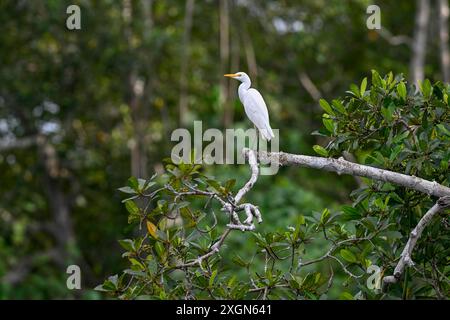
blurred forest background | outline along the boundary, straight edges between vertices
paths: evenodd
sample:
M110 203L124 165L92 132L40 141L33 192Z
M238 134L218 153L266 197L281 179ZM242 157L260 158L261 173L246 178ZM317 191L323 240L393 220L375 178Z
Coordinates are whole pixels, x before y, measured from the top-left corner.
M123 186L130 175L145 178L163 170L162 160L171 154L170 133L178 127L192 128L194 119L203 121L203 128L251 128L237 97L237 82L224 79L223 73L246 71L266 99L273 128L280 128L280 150L313 155L312 145L325 142L310 134L321 126L320 98L331 99L341 96L350 84L370 75L370 71L402 73L413 82L427 77L433 80L449 81L448 26L448 1L329 0L267 1L245 0L104 0L100 1L26 0L1 0L0 6L0 298L72 298L97 299L103 296L92 289L108 275L123 269L125 264L117 240L132 235L135 227L127 225L127 214L117 188ZM299 213L307 215L326 206L332 208L350 202L349 194L357 185L356 179L307 169L284 168L275 176L261 176L249 197L264 211L265 223L257 227L266 232L292 224ZM206 166L206 172L221 180L236 178L240 186L248 176L248 166ZM247 234L235 234L222 253L230 258L235 251L244 257L250 245ZM69 291L66 286L66 267L73 262L82 268L82 290ZM66 9L72 3L81 7L81 30L67 30L66 25ZM381 9L381 30L368 30L366 7L376 3Z

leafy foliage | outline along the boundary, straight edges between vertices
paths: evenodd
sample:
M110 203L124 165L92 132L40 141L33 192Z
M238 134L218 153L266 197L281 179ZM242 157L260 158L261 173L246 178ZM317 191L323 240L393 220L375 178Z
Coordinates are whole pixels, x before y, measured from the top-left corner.
M249 124L231 82L227 104L222 101L220 85L223 72L246 71L252 76L253 85L262 92L268 105L273 128L281 128L281 148L286 152L316 151L323 156L340 154L323 147L328 137L308 135L322 123L321 109L315 96L310 94L298 79L305 74L317 88L320 95L328 100L334 113L324 123L329 127L348 101L334 104L328 99L342 93L348 84L362 78L370 68L406 74L411 56L410 46L392 46L377 32L366 28L367 0L305 0L300 2L260 1L229 1L230 58L219 64L220 10L219 1L195 1L191 34L185 37L186 0L152 1L151 7L145 8L146 1L76 1L81 9L82 30L70 31L65 26L66 10L74 1L26 1L4 0L0 2L1 31L0 36L2 64L0 77L0 299L31 299L80 298L97 299L104 295L90 290L108 275L127 268L129 261L114 253L121 249L116 239L133 238L143 210L142 197L132 192L137 180L124 190L126 197L136 197L124 206L115 191L130 175L130 155L137 136L144 140L147 170L160 173L163 169L162 159L170 154L170 132L179 126L179 113L181 65L186 62L186 120L202 120L204 127L223 129L225 108L235 128L247 128ZM308 216L318 220L324 206L329 208L331 217L345 214L346 229L353 233L352 224L366 212L350 205L349 193L357 185L353 179L307 169L281 168L277 177L261 177L247 198L260 207L265 222L256 229L264 238L266 233L290 232L285 225L296 227L300 215L305 217L305 224L310 224ZM226 276L236 276L234 283L249 283L248 270L233 263L238 254L246 264L251 262L252 277L264 274L264 253L256 253L256 241L252 233L232 232L220 252L221 265L214 283ZM413 34L415 2L378 0L383 13L383 28L395 34ZM233 191L245 182L248 172L245 166L211 166L200 169L215 181L236 181ZM331 258L335 279L326 297L352 298L357 290L351 281L344 287L348 275L340 271L336 261ZM295 256L305 261L321 256L330 244L319 232L309 242L301 244ZM59 168L49 171L39 147L34 143L8 147L10 143L34 140L37 134L44 138ZM65 268L70 264L79 264L82 271L82 290L67 290ZM328 279L331 273L326 261L299 269L298 277L304 277L310 272L319 272ZM426 58L426 75L435 80L442 78L437 57L432 54ZM144 85L143 95L138 105L143 114L136 115L132 106L133 78ZM402 220L402 238L392 242L397 256L408 230L421 214L414 213L411 222ZM214 216L204 210L199 198L188 206L205 214L203 231L214 224ZM142 220L141 231L149 230L148 243L159 224ZM429 36L428 52L438 52L437 33ZM223 214L217 212L217 236L226 222ZM289 271L288 258L274 266L285 274ZM367 150L354 151L360 162L366 161ZM126 225L126 211L131 210L130 225ZM399 87L399 97L410 95ZM336 42L336 34L345 35ZM339 247L334 254L341 258ZM362 90L359 82L355 92Z
M145 236L132 240L122 240L121 244L126 251L122 256L129 260L130 268L108 279L98 289L107 291L123 299L142 298L163 299L184 298L205 299L293 298L312 299L326 298L337 273L346 276L340 285L352 288L340 294L341 299L402 297L407 298L440 297L448 290L447 274L448 236L441 230L448 225L437 222L427 231L412 257L416 263L401 283L383 292L367 285L370 275L368 268L372 265L378 266L382 272L377 280L391 272L411 230L432 203L429 196L387 183L367 181L367 185L352 192L353 204L342 206L340 210L333 212L326 208L321 212L297 216L296 224L274 232L262 233L253 231L252 240L248 245L255 249L251 257L243 258L237 250L231 263L224 260L220 253L210 255L196 263L188 263L209 252L212 245L220 240L225 218L216 220L213 201L218 197L225 201L230 198L235 181L229 180L223 184L204 175L199 166L183 164L178 166L168 164L164 175L147 181L131 178L128 186L120 190L133 195L124 201L131 221L148 222ZM448 166L450 154L448 87L438 83L432 86L428 80L422 82L419 93L407 92L403 78L390 73L383 78L373 70L372 85L367 89L367 79L362 80L361 86L352 85L344 98L333 100L331 105L323 99L320 104L325 111L323 134L331 138L326 148L315 146L314 150L321 155L339 156L344 151L358 154L367 164L435 180L445 185L449 185ZM312 243L323 240L328 246L320 257L308 258L307 252ZM247 276L237 280L235 268L245 269ZM311 270L309 266L322 263L325 267ZM134 202L142 202L140 208ZM215 222L210 222L213 215Z
M240 299L247 298L268 297L272 298L301 297L317 298L327 290L325 283L327 278L318 272L312 272L302 276L298 272L298 256L301 251L301 243L307 243L325 222L312 218L307 222L304 216L298 217L296 227L288 227L285 231L265 234L253 233L252 242L254 253L252 259L244 259L237 251L229 265L223 262L220 254L213 255L192 266L184 266L208 252L212 244L219 240L226 217L216 217L215 211L220 210L216 205L216 196L226 202L230 197L235 180L229 180L222 184L200 172L200 166L183 164L177 166L168 164L164 175L146 181L130 178L128 186L119 189L132 196L124 200L129 216L129 223L138 222L141 227L146 224L145 236L134 239L127 239L118 241L125 250L122 256L129 261L130 267L121 274L110 277L96 289L111 293L123 299L141 298L164 299L194 298L198 299L213 298ZM248 275L246 281L239 281L233 271L236 267L245 269ZM259 260L264 261L263 268L257 266ZM142 206L138 207L135 202L141 202ZM288 272L282 272L279 266Z

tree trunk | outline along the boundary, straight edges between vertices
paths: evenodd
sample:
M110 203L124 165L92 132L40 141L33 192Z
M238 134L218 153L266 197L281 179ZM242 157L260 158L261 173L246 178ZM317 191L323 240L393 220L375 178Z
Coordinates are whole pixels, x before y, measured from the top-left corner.
M189 61L190 54L189 54L192 23L193 14L194 10L195 0L187 0L185 8L184 31L181 51L180 84L179 111L179 124L182 126L186 125L187 120L186 118L188 110L188 103L187 76Z
M225 128L231 127L232 121L231 113L230 111L231 107L229 103L228 90L228 83L227 79L223 77L223 74L237 71L232 71L228 70L229 66L229 11L228 0L220 0L219 6L220 6L219 12L220 42L220 65L221 75L220 86L220 105L223 109L223 124Z
M52 229L56 242L56 253L54 256L55 260L59 265L64 266L68 257L69 247L75 245L75 237L71 217L70 200L64 192L61 184L62 178L61 179L62 172L56 150L53 145L48 142L46 137L40 135L37 142L39 159L41 164L44 168L44 178L43 185L49 201L49 205L52 216Z
M450 56L449 52L448 43L449 38L448 29L449 9L448 0L439 0L439 11L439 26L440 48L440 57L442 74L442 78L444 82L448 83L450 80Z
M257 62L255 53L252 39L249 34L247 28L245 24L245 20L240 20L240 27L241 25L243 44L247 63L248 67L248 71L249 75L252 80L252 83L257 84L258 71L257 66Z
M126 101L130 108L133 125L133 131L131 145L131 175L140 178L144 178L148 177L147 170L146 135L147 113L144 107L142 99L145 89L148 89L149 79L147 79L147 86L143 79L139 78L137 71L139 67L138 62L132 59L130 65L130 70L128 76L128 89ZM128 45L128 49L131 59L135 50L132 45L133 31L132 27L133 15L133 3L129 0L123 0L123 6L122 15L124 23L124 29L125 37ZM151 27L151 21L147 14L145 17L145 23L146 27ZM151 1L143 5L144 9L150 10L151 6ZM143 31L148 33L148 30Z
M424 70L426 51L427 38L427 34L429 22L430 8L430 4L429 0L417 0L415 23L414 36L412 46L412 57L410 65L410 80L412 83L417 85L418 81L422 81L424 78Z
M230 52L231 55L230 60L230 69L232 73L240 69L240 58L239 41L239 37L233 37L231 41ZM229 107L228 111L228 115L230 119L230 122L232 122L234 118L234 107L232 103L233 97L237 97L237 90L239 83L238 81L230 81L228 87Z

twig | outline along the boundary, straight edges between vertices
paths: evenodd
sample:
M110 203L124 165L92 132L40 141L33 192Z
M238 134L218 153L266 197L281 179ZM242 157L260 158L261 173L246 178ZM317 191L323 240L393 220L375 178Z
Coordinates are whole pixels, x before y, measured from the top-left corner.
M211 246L209 251L205 254L198 257L192 261L184 264L177 265L176 268L180 268L178 269L190 267L197 265L201 266L202 262L206 259L218 252L223 244L226 238L230 233L233 230L229 228L225 230L225 231L221 236L218 241Z
M299 81L314 101L318 101L321 98L322 94L306 72L304 71L302 72L298 72L298 77Z
M412 42L411 38L405 35L392 35L390 31L383 27L382 29L378 30L377 30L380 36L386 40L390 44L395 46L404 44L408 46L411 46Z
M331 254L335 251L335 250L344 245L348 243L358 242L365 241L370 241L371 239L374 235L373 235L369 237L357 238L349 238L338 242L332 245L328 251L323 255L321 257L304 262L299 261L298 266L298 268L312 264L320 262L326 259L332 259L337 261L348 275L354 278L359 278L363 275L356 275L350 272L340 260Z

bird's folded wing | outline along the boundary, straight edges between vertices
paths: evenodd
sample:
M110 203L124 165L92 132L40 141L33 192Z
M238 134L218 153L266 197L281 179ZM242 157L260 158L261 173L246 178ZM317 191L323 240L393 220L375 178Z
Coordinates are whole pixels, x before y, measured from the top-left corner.
M267 107L263 98L261 94L257 90L252 88L248 90L247 94L245 96L243 104L246 113L249 119L260 129L265 129L267 124L269 124L269 119Z

